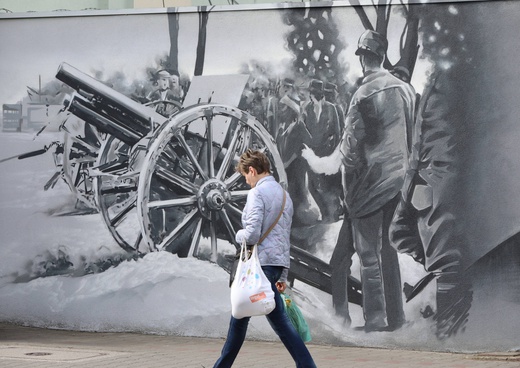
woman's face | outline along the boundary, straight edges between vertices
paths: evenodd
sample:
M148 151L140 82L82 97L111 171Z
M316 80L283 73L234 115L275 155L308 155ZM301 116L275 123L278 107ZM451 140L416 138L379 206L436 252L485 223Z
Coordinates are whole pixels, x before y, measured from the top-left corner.
M258 180L257 179L257 174L256 170L252 167L250 166L246 172L242 173L245 179L247 184L251 186L251 188L254 188L255 187Z

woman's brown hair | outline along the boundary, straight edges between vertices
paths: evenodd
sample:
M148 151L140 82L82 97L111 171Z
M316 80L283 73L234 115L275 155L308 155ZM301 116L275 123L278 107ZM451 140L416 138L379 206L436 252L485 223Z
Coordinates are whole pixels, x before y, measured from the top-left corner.
M249 149L241 155L238 165L236 167L236 171L242 174L247 173L250 167L254 167L259 175L265 172L270 173L270 163L268 158L263 152L256 150Z

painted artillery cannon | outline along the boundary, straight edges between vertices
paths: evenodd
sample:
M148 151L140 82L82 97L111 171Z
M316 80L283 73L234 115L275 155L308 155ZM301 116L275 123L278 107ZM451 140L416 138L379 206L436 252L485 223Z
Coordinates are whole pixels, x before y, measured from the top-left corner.
M273 174L282 185L286 186L287 180L282 161L273 138L253 116L231 105L217 103L231 98L223 96L231 90L235 91L233 99L237 105L247 81L247 76L222 80L225 93L219 95L218 84L205 77L194 77L183 108L169 117L161 116L151 107L143 105L114 90L95 79L64 63L59 68L56 77L76 91L65 103L65 111L84 121L103 144L85 144L84 151L88 152L97 149L96 162L87 169L93 180L96 204L110 232L121 247L129 251L141 253L163 250L185 257L195 257L217 263L229 271L230 258L239 246L235 241L235 233L241 226L241 214L249 189L241 175L234 171L240 155L248 148L256 148L266 153L271 161ZM331 279L332 270L330 265L298 247L292 246L291 255L292 261L290 279L297 279L334 295ZM349 301L361 304L359 282L352 278L349 283ZM193 101L192 105L186 104L187 99Z

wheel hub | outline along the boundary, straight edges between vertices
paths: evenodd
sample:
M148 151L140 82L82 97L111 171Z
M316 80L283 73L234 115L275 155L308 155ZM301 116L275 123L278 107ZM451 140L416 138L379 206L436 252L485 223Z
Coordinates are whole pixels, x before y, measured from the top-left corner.
M229 200L230 199L230 195L224 183L218 180L214 179L210 179L200 187L197 197L197 201L199 209L203 216L209 219L211 218L211 212L220 211Z

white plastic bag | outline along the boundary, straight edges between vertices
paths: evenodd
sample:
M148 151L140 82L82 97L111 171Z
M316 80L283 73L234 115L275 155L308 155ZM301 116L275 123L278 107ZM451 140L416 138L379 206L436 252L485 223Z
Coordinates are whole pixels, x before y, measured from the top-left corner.
M275 307L274 291L271 288L271 284L262 270L258 256L257 245L254 246L249 259L247 259L247 254L246 245L242 244L240 258L234 280L231 286L231 299L232 313L233 317L239 319L252 316L266 315L273 311Z

